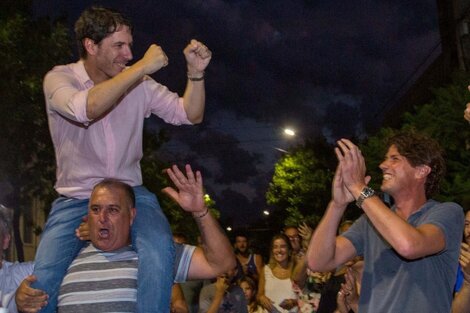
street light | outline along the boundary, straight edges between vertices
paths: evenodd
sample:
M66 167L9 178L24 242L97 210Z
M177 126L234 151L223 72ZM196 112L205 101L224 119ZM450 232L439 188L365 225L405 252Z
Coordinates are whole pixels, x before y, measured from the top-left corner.
M263 213L264 215L269 216L270 214L271 213L267 210L264 210Z
M289 128L285 128L284 131L285 134L292 137L296 135L295 131L294 130Z

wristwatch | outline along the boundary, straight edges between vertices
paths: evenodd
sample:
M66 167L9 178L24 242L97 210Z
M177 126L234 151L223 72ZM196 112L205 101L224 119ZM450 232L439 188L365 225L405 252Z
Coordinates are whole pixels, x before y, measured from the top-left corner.
M365 186L362 190L357 200L356 201L356 205L360 208L362 208L362 204L364 200L371 197L375 195L375 191L371 188L367 186Z

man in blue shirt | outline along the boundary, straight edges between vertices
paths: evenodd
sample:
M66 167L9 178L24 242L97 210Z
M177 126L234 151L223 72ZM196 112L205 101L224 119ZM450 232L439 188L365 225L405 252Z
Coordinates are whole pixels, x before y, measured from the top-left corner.
M461 235L463 230L463 209L455 203L440 203L430 198L438 190L439 182L445 172L445 164L440 147L435 141L427 137L413 133L400 133L391 138L388 143L388 151L380 167L383 172L381 190L393 197L395 203L390 210L367 184L371 178L366 176L366 168L364 159L359 148L347 139L340 139L335 150L339 162L333 182L332 197L324 216L311 239L308 251L308 263L311 270L323 272L331 270L359 255L364 257L364 266L359 303L359 312L449 312L451 308L452 294L457 268ZM340 236L336 236L336 230L349 203L355 201L364 213L349 230Z

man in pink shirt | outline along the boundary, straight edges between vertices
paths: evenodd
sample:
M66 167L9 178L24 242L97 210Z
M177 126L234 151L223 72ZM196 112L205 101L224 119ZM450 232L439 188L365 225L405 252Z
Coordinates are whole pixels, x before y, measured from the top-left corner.
M138 294L138 312L169 312L170 294L173 281L172 272L174 249L170 228L155 196L143 186L140 167L144 118L154 114L171 124L192 124L202 122L205 102L204 71L211 59L210 49L193 39L184 50L187 66L188 85L182 98L148 76L168 64L168 60L161 47L154 44L149 47L143 58L128 67L127 63L132 59L132 27L130 22L118 12L100 7L93 7L84 11L74 26L81 60L76 63L55 67L44 78L44 90L50 131L55 150L57 165L57 180L55 187L60 196L53 204L36 256L35 274L38 280L33 287L46 291L49 296L49 305L41 312L55 312L59 287L67 268L83 245L75 236L74 231L79 225L82 217L86 215L88 202L93 185L105 178L117 179L132 186L136 195L137 216L132 228L133 247L139 255Z

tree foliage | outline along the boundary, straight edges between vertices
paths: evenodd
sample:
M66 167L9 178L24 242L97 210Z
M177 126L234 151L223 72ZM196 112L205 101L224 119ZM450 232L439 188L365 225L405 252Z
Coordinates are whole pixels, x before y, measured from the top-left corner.
M437 140L444 150L447 164L447 174L441 186L441 193L435 197L439 201L453 201L461 204L465 207L470 207L470 127L463 117L463 111L470 96L467 88L470 84L470 73L456 73L452 83L434 90L434 99L426 104L418 105L404 114L402 125L396 129L384 127L360 144L361 150L366 159L367 172L372 178L370 185L375 189L379 191L382 178L382 173L379 166L383 159L387 149L385 145L388 138L400 131L415 131L423 133ZM306 145L296 149L282 158L275 166L275 171L266 197L268 204L274 205L278 210L280 218L286 225L295 224L305 219L314 221L319 219L322 215L330 196L330 189L336 158L330 153L333 147L313 148ZM351 204L350 209L346 210L347 218L356 218L361 212Z
M332 147L328 145L325 141L318 140L314 141L308 141L304 144L295 148L290 152L284 155L276 165L273 177L266 195L267 203L275 207L275 217L282 221L284 225L296 225L301 221L307 221L314 225L322 215L330 197L331 181L334 171L335 164L330 161L334 159Z
M454 201L468 207L470 203L470 167L468 166L470 158L470 127L463 117L463 111L470 95L467 88L470 83L470 73L458 73L454 74L452 84L435 89L433 100L428 103L416 106L404 114L403 123L399 129L383 128L373 136L369 137L367 141L361 148L366 158L369 173L373 178L374 188L378 188L382 174L378 166L383 159L386 139L399 131L415 131L426 134L439 142L444 151L447 165L447 174L441 186L441 192L435 198L442 201Z
M6 200L7 205L15 209L15 230L18 230L18 222L21 211L31 207L34 197L48 204L54 196L53 186L55 170L53 149L48 130L42 87L42 79L46 72L55 64L61 63L70 58L69 38L65 27L60 24L52 24L47 20L43 19L33 20L27 10L28 1L5 1L0 6L0 57L2 61L0 67L0 93L2 97L0 116L1 131L0 138L0 146L3 152L0 167L0 180L8 182L12 189ZM27 215L24 221L31 226L35 226L33 222ZM21 245L17 245L21 260ZM15 3L19 9L14 9ZM19 238L18 233L14 238Z
M470 155L470 126L467 121L463 119L463 112L470 95L467 88L470 84L470 73L455 73L452 84L436 89L434 92L435 97L430 103L415 108L414 112L406 113L403 129L408 129L413 128L427 134L439 142L445 152L447 167L447 174L441 187L441 192L438 198L441 200L446 200L458 202L466 206L470 206L470 169L469 165Z

